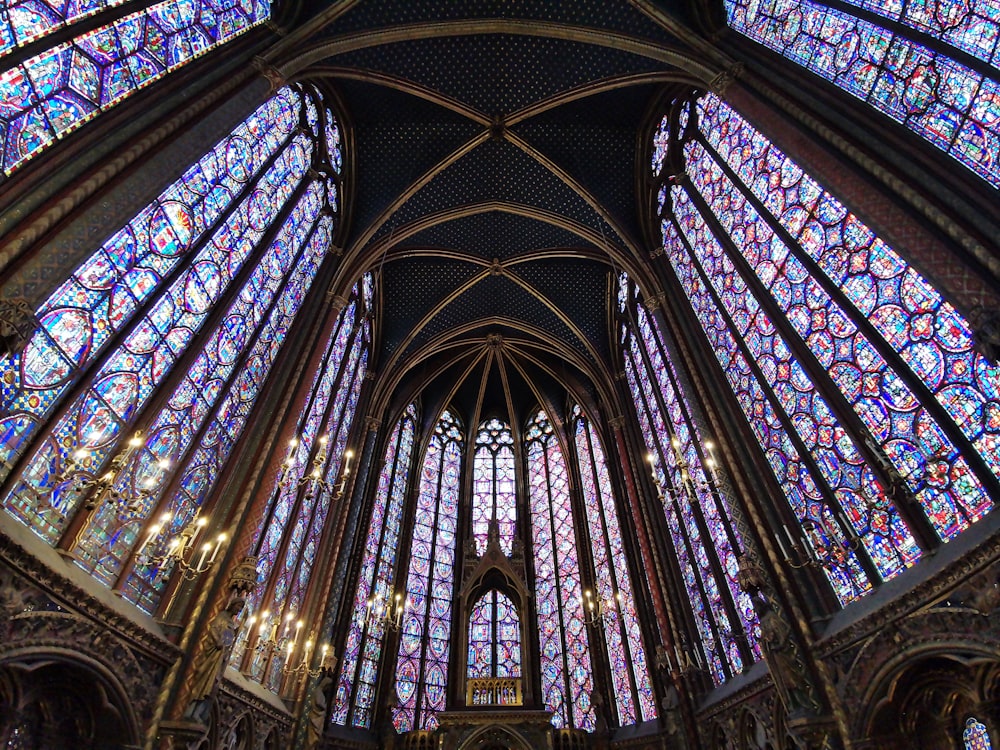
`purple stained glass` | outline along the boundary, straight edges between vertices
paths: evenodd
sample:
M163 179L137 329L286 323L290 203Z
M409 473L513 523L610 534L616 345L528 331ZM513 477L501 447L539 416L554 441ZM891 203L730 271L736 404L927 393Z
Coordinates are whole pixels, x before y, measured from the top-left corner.
M497 590L490 590L483 594L472 607L469 617L468 628L469 637L466 674L468 678L515 678L521 676L521 639L520 618L516 606L506 594Z
M671 535L712 675L718 684L746 668L736 638L746 639L755 658L760 658L760 648L756 635L759 625L751 602L738 583L738 541L726 506L727 500L718 483L718 468L711 468L710 441L705 440L690 417L690 407L682 393L658 327L642 307L624 302L619 307L634 319L623 326L623 335L628 343L626 351L626 374L653 463L654 476L661 487L669 488L662 497ZM716 580L714 565L725 572L724 581ZM739 613L742 620L734 625L728 611ZM701 526L706 528L710 544L705 544Z
M491 419L481 425L477 433L476 450L473 465L472 531L480 555L486 549L488 529L491 520L495 520L499 526L501 550L510 556L516 531L516 509L513 440L509 426L497 419Z
M270 14L269 2L262 0L165 0L81 35L38 54L0 74L0 99L7 105L0 109L0 164L6 176L59 139L110 107L171 71L266 20ZM42 13L49 19L36 19L21 28L28 35L48 32L68 19ZM6 32L19 21L7 12L0 20L0 46L19 44L17 32L12 40Z
M1000 84L954 59L871 22L807 0L726 0L729 26L830 81L915 132L955 158L996 187L1000 187ZM922 24L929 33L981 59L995 61L998 17L989 18L991 2L962 13L962 7L973 7L950 0L934 4L940 13L931 15L929 3L908 2L899 14L885 8L880 13L901 19L912 28ZM936 15L931 25L924 21ZM939 32L927 26L938 25Z
M436 714L444 709L451 635L451 603L453 590L458 501L464 440L456 419L446 410L437 423L426 452L420 477L410 554L406 593L410 606L403 620L396 669L396 686L399 702L393 718L397 731L404 732L416 729L433 729L436 724Z
M49 34L59 29L107 9L121 5L131 0L89 0L67 4L58 0L23 0L19 2L9 0L0 7L0 57L15 49Z
M331 491L341 477L342 456L346 460L345 447L367 362L368 324L356 285L349 303L340 314L326 342L322 361L314 376L297 424L296 437L287 448L283 468L273 478L271 495L254 537L258 558L258 587L247 601L246 612L267 611L279 619L302 611L304 592L311 574L319 537L323 530L332 500ZM317 497L307 497L309 490L301 489L297 483L313 469L313 464L324 451L327 486L321 488ZM238 669L248 644L244 638L234 650L230 663Z
M590 699L593 683L589 641L583 608L583 596L567 469L560 444L544 412L539 412L529 425L526 438L528 461L528 483L535 565L535 588L543 701L546 709L553 713L552 722L556 727L577 728L594 731L595 718Z
M301 97L291 88L284 88L257 110L126 225L116 232L65 281L35 312L44 325L32 336L23 353L7 357L0 365L0 424L7 425L5 442L0 448L0 465L6 467L80 373L148 300L214 223L249 184L265 163L287 140L297 121ZM222 278L217 267L218 260L199 254L186 290L202 306L219 294Z
M757 377L737 344L737 340L693 262L686 245L672 222L664 221L662 225L665 251L723 370L793 511L805 527L815 530L834 527L834 513L825 502L820 483L825 480L814 476L779 416L781 407ZM812 533L805 536L806 542L830 553L822 556L821 565L838 599L845 604L868 592L872 586L855 555L832 554L839 549L830 536ZM886 509L876 506L871 512L870 524L882 529L886 528ZM822 460L815 465L824 466Z
M843 0L851 5L861 8L929 35L997 68L1000 61L1000 2L996 0L930 0L894 0L891 4L874 0Z
M395 426L388 441L383 466L379 476L354 604L353 614L344 645L340 676L331 714L331 722L345 726L350 718L352 726L370 727L379 660L385 635L385 625L372 614L393 600L396 550L402 520L403 504L408 487L409 467L414 438L416 410L411 404Z
M995 474L1000 474L1000 418L995 405L1000 401L1000 370L976 351L971 326L915 271L844 206L716 97L708 96L700 106L706 138L799 245L856 308L843 312L831 305L818 285L812 285L804 300L811 309L789 319L804 329L807 341L821 347L825 365L859 346L840 343L845 336L861 337L850 322L843 322L849 315L864 317L930 390ZM916 465L917 478L931 488L924 493L925 506L938 531L946 540L993 508L955 446L945 438L937 424L921 408L917 413L918 440L885 436L896 445L916 446L894 454L909 465L912 456L923 457ZM895 374L879 375L888 365L862 340L863 351L854 352L855 360L868 363L865 369L847 361L830 369L847 393L860 389L866 404L875 399L892 402L884 407L865 409L865 415L895 412L917 401ZM782 262L799 278L805 273L794 257ZM836 326L834 335L816 329L822 315L830 318L826 329ZM937 501L934 491L956 495L955 502ZM768 236L769 228L762 223L756 234ZM946 510L957 504L964 518ZM749 141L757 145L748 151L741 146Z
M241 354L255 347L254 331L283 337L317 271L331 235L332 222L325 216L318 231L313 231L322 207L322 187L318 182L308 190L291 213L266 254L237 296L220 325L209 336L184 377L184 384L151 420L144 446L118 476L115 488L126 494L142 487L144 495L125 512L105 502L90 516L73 549L79 565L107 584L112 585L153 512L171 474L159 467L162 460L202 474L195 502L182 490L159 511L170 516L162 536L149 546L156 552L188 524L235 441L227 440L220 456L218 444L209 452L216 454L216 461L209 462L203 454L188 467L188 458L200 429L224 394L238 379ZM140 576L160 590L165 582L157 569ZM273 256L282 274L274 277L265 269ZM148 607L156 594L139 603ZM270 347L274 342L264 338L262 347ZM218 431L210 433L215 443L220 436ZM274 349L267 363L273 361Z
M275 208L286 203L307 172L312 144L308 136L299 135L258 181L257 186L233 211L162 294L93 375L93 385L79 396L28 462L43 460L56 472L66 466L70 448L77 440L87 456L77 463L86 474L96 473L117 445L120 434L171 369L210 314L211 306L257 251L265 261L251 276L274 275L293 254L288 239L281 234L267 253L257 249ZM67 486L53 487L50 474L43 477L28 468L3 502L6 509L40 536L53 544L80 500ZM229 317L219 335L217 353L223 361L231 359L248 332L241 316ZM322 206L323 191L318 182L305 194L303 209L315 216ZM76 439L58 439L72 433Z
M657 714L645 654L614 496L604 452L593 426L577 405L574 410L574 440L580 468L582 493L586 512L586 524L589 532L596 585L592 597L606 603L609 608L609 616L603 628L606 649L610 660L615 702L620 726L657 718Z
M992 746L986 726L973 717L967 719L963 735L963 739L965 750L992 750Z
M917 559L919 551L909 532L852 438L835 417L826 400L819 393L806 369L793 354L755 298L745 290L746 284L687 196L677 195L678 215L697 257L729 316L737 322L737 332L749 348L750 354L772 384L776 396L805 444L811 447L820 469L847 514L839 523L824 516L816 521L819 530L832 541L834 547L820 539L814 541L828 553L847 555L850 543L843 537L844 527L865 534L865 546L885 578L894 576Z

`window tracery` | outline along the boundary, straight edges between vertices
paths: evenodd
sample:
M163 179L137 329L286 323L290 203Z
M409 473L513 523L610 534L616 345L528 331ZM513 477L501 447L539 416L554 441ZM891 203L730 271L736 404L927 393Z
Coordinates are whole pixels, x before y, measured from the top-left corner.
M987 488L996 483L996 422L989 417L1000 383L997 370L975 351L970 326L915 269L791 160L717 97L709 94L688 109L678 132L691 181L664 185L660 192L664 250L798 519L809 554L821 565L842 605L915 563L930 542L920 526L925 523L938 540L948 541L992 509ZM919 518L900 511L908 496L914 498L924 514ZM666 117L654 142L654 153L670 140ZM797 546L798 534L779 540Z
M154 519L166 519L150 551L178 534L200 510L244 428L252 407L325 256L336 224L336 177L306 174L312 163L329 163L333 157L322 150L320 127L338 129L334 120L298 132L296 128L317 93L307 86L281 90L98 249L40 308L41 326L22 353L4 360L0 432L5 470L18 469L8 480L3 508L50 544L65 543L81 566L148 612L155 610L170 571L133 559L143 532L153 527ZM120 461L112 491L130 499L129 503L101 502L88 518L78 480L105 472ZM137 428L144 433L130 454L128 443ZM72 539L60 540L74 523L80 524ZM164 386L173 389L164 400L158 396Z
M545 413L540 411L529 424L525 438L528 468L528 482L535 571L535 598L537 612L542 694L545 708L553 713L553 724L557 727L572 727L594 731L595 719L589 696L594 687L588 630L585 623L584 599L567 467L561 446Z
M928 140L996 187L1000 187L1000 119L996 115L1000 94L997 65L998 7L995 1L975 3L947 0L931 4L910 0L886 5L868 0L846 0L868 14L853 14L808 0L725 0L729 26L826 79ZM925 34L937 45L917 41Z
M359 283L353 290L350 301L339 316L325 344L323 358L312 379L311 388L297 421L294 437L287 448L282 466L273 478L270 494L254 534L252 551L257 560L257 585L248 597L243 613L249 624L241 631L229 663L240 670L248 648L256 645L260 635L290 617L295 620L303 610L306 591L330 508L342 491L352 456L346 447L367 365L371 334L368 313L372 299L363 293L371 284ZM250 654L246 674L276 691L285 656L261 648ZM309 480L319 470L322 483Z
M968 717L963 735L965 750L992 750L992 746L986 726L973 717Z
M162 76L270 18L270 0L162 0L58 44L0 72L0 99L5 105L0 111L0 166L5 177L64 136ZM0 12L0 64L12 50L99 11L92 3L62 8L46 2L19 2L7 4ZM97 4L102 10L122 3L111 0Z
M710 450L711 445L694 422L690 405L678 379L663 332L642 306L636 303L634 285L623 275L620 281L619 308L623 316L621 325L626 377L634 402L663 506L678 563L699 632L703 659L717 685L740 673L761 657L757 634L759 625L750 597L740 589L737 579L741 542L736 531Z
M513 439L509 425L495 418L482 423L477 434L476 449L473 465L474 478L472 519L474 536L479 554L486 550L489 522L495 518L499 526L501 550L507 555L511 554L516 531L515 464L513 448Z
M393 601L396 554L401 527L415 433L416 408L411 404L394 427L389 439L374 501L355 599L346 639L331 719L333 723L362 727L370 727L377 678L386 631L385 621L370 616L373 602L387 603Z
M624 546L609 473L603 448L592 423L586 418L581 407L575 406L573 424L574 442L580 473L587 528L591 542L592 560L595 577L595 596L602 602L613 603L600 628L610 662L611 681L620 726L656 718L657 714Z
M405 596L411 604L403 617L396 671L396 688L399 704L393 720L398 732L414 729L434 729L437 725L436 713L445 709L452 622L451 604L453 596L454 573L459 497L464 439L457 420L446 410L439 420L431 437L420 476Z

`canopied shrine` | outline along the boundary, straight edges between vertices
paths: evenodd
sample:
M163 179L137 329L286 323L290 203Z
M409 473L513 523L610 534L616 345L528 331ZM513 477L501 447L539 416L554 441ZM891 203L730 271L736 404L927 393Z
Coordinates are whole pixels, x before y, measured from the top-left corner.
M1000 0L3 0L0 4L0 745L5 750L382 750L983 750L1000 741L1000 366Z

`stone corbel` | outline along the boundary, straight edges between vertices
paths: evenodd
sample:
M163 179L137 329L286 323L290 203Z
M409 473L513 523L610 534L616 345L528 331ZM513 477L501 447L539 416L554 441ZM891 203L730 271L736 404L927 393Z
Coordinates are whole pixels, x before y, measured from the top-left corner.
M970 316L973 327L973 337L976 350L994 364L1000 363L1000 310L982 307L973 308Z
M39 322L35 315L34 310L25 298L0 299L0 356L19 353L27 343L38 326Z
M272 94L288 83L281 71L270 62L261 56L254 56L252 61L254 69L262 75L268 82L270 86Z
M738 62L716 75L709 84L710 90L719 96L723 97L728 87L743 74L745 65L741 62Z

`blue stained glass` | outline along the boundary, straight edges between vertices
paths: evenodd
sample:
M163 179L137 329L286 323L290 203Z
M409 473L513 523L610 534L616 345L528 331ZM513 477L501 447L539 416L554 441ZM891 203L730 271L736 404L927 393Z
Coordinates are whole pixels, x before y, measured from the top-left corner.
M404 500L408 486L409 468L414 439L416 408L411 404L394 427L389 439L375 497L352 616L345 643L340 674L330 721L345 726L349 718L353 726L370 727L378 663L385 635L385 625L371 614L394 600L394 563L400 530Z
M1000 2L996 0L930 0L898 0L888 3L871 0L844 0L850 4L877 14L929 35L996 67L1000 60Z
M396 671L399 704L392 718L398 732L434 728L437 713L443 710L448 668L455 548L455 530L457 523L459 481L464 440L456 419L446 410L439 419L427 449L420 478L405 595L411 606L403 619Z
M38 54L0 74L0 129L0 165L7 176L61 137L158 78L270 17L270 4L265 0L164 0ZM41 4L33 4L34 14L25 2L5 9L0 17L0 54L78 19L82 15L47 12Z
M604 453L593 426L583 415L582 409L578 405L575 410L575 445L580 467L581 486L592 550L592 559L597 586L592 596L610 606L610 616L603 628L606 649L611 663L612 681L619 722L624 725L655 719L657 713L644 651L615 501Z
M73 376L93 359L148 299L252 177L281 146L296 125L300 96L293 90L285 87L256 111L127 224L116 232L65 281L35 312L43 324L28 342L24 352L5 358L0 365L0 424L20 425L0 450L4 475L8 464L32 433L37 421L48 415L58 399L73 382ZM155 346L156 331L165 329L166 307L156 309L151 325L141 327L139 336L149 336L148 344L133 339L136 351L148 351ZM191 282L185 289L210 299L219 293L220 274L207 284ZM195 265L201 271L216 269L217 260L206 260L203 252Z
M830 81L915 132L955 158L996 187L1000 185L1000 84L946 55L930 49L878 25L807 0L726 0L729 26ZM988 18L993 2L974 6L945 0L935 5L941 12L930 22L929 4L909 1L899 12L879 11L929 33L984 60L996 61L997 17ZM878 5L870 0L863 0L864 7Z
M932 286L845 207L715 96L708 96L700 105L706 138L807 253L857 308L855 314L865 317L935 396L995 474L1000 474L1000 425L991 406L1000 400L1000 370L975 351L971 327ZM977 520L992 507L966 463L930 417L921 417L918 423L921 444L907 453L924 457L916 465L917 476L934 490L959 491L958 501L969 520ZM896 377L874 375L879 385L872 385L872 376L842 387L849 396L855 389L869 400L880 396L892 402L885 412L900 408L911 409L916 399ZM929 514L941 534L947 539L967 526L968 521L936 512ZM870 371L876 363L885 364L877 354L865 352L855 356ZM842 313L830 318L837 323L839 337L854 330ZM835 375L852 375L858 368L846 363L830 370ZM808 296L813 307L824 298L819 288ZM946 508L955 503L938 503L928 497L927 507ZM810 313L803 323L813 328L816 316ZM752 140L757 146L748 152L741 145ZM817 345L817 332L807 338ZM833 362L833 349L823 363Z
M535 592L542 677L542 692L546 709L553 713L552 722L557 727L574 727L593 732L595 719L590 700L593 684L589 642L583 608L584 601L566 464L558 441L544 413L540 411L529 425L526 439L528 458L528 479L532 535L535 558Z
M628 294L622 297L620 309L632 319L622 325L626 343L626 373L649 450L655 477L660 486L667 488L662 498L677 556L713 677L719 684L729 675L743 671L743 657L736 640L741 630L755 657L760 658L760 648L756 636L758 625L751 602L736 580L738 550L734 548L735 534L726 505L728 500L719 488L717 469L713 469L711 453L703 457L698 448L709 451L711 443L700 436L697 425L690 421L690 408L680 389L672 362L666 357L663 335L643 307L627 304ZM693 509L696 503L708 533L710 546L706 546ZM734 628L722 598L744 619ZM727 574L724 581L717 581L710 558ZM628 281L623 277L621 282L627 291Z
M306 193L289 216L269 250L272 256L281 256L282 275L275 278L265 272L267 258L258 266L232 304L226 318L210 336L185 376L194 395L191 402L167 403L151 421L146 444L119 475L115 486L123 493L142 486L147 494L125 514L113 505L103 504L89 519L74 548L79 565L109 585L113 582L140 535L141 527L153 512L170 475L158 467L160 460L183 466L199 427L206 421L220 396L224 385L238 373L236 356L253 345L251 333L259 328L283 336L317 270L329 240L332 221L325 217L319 230L313 234L312 227L319 217L321 186L316 182ZM201 498L195 498L195 503L181 494L162 511L171 515L161 544L181 531L193 517ZM271 303L278 300L286 274L295 269L283 292L295 299L270 309ZM302 258L282 251L285 243L297 248L308 247ZM228 456L227 451L213 467L217 471ZM158 578L159 571L151 571L147 580ZM202 492L207 490L211 480L205 477ZM163 434L179 437L158 441ZM207 462L196 460L195 465L202 468ZM265 339L262 346L270 346L272 342ZM228 355L229 346L234 348L233 356Z
M516 517L513 441L509 426L495 418L481 424L477 433L476 450L473 465L473 506L472 515L473 533L480 555L486 548L489 522L493 519L498 523L500 534L500 546L505 554L510 555L515 535Z
M154 304L118 347L111 353L95 375L98 384L117 377L114 390L121 391L122 378L135 377L137 386L130 410L98 428L86 409L92 398L102 399L95 387L80 397L55 426L56 434L79 427L82 446L90 454L79 463L86 473L97 472L115 444L107 440L106 431L117 433L129 419L134 408L142 405L170 370L207 317L210 309L197 301L206 295L216 300L252 253L268 225L266 220L256 221L257 206L280 206L286 202L305 175L312 146L306 136L297 136L261 178L257 187L229 216L166 291ZM47 541L54 542L77 503L73 501L56 506L38 500L53 488L47 486L32 486L28 471L5 499L5 508ZM291 257L290 246L279 238L266 258L281 265ZM203 284L205 277L198 264L211 263L224 279L210 290ZM306 193L309 211L315 216L321 207L322 191L315 187ZM233 342L233 336L242 337L245 333L238 321L219 342L225 352ZM59 446L58 468L65 465L71 442Z
M969 717L967 721L963 734L963 738L965 750L992 750L992 746L986 726L973 717Z

